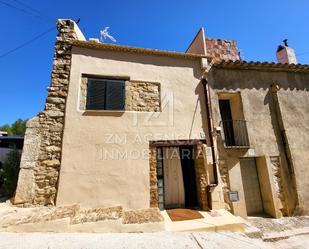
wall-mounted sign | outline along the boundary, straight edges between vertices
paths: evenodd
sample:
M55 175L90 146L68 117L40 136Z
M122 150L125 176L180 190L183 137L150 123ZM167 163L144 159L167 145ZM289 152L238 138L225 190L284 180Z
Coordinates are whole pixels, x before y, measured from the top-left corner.
M200 136L203 140L204 138L205 140L206 136L204 131L200 131Z
M252 157L256 156L255 149L251 148L248 150L248 156Z
M227 194L229 194L229 199L231 202L235 202L239 201L239 198L238 191L231 191Z

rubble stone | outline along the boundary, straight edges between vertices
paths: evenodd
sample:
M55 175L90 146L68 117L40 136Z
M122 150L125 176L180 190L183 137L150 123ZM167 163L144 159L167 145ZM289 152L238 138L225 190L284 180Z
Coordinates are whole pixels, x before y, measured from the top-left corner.
M54 205L56 196L61 159L61 150L65 108L66 98L68 89L71 60L71 53L72 41L78 39L77 35L74 30L74 22L70 20L58 20L57 26L58 32L56 40L53 66L53 70L51 74L51 83L48 89L48 96L46 100L45 109L34 118L28 121L27 125L27 129L25 137L25 149L24 147L21 163L21 168L14 203L27 205Z

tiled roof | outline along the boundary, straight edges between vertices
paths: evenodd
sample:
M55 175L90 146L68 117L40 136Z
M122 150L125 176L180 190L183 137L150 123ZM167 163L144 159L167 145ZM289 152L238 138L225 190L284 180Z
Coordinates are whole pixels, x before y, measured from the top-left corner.
M257 62L249 61L251 62L241 61L220 61L222 62L216 63L213 66L217 68L232 69L252 70L269 71L275 71L294 72L300 72L309 73L309 65L307 64L285 64L270 62Z
M75 40L77 41L73 41L73 45L79 47L95 49L101 50L116 51L127 52L132 53L147 54L163 56L178 57L189 59L193 59L207 57L203 55L202 55L186 53L170 51L152 49L127 46L111 44L107 44L98 42L89 41L85 41Z

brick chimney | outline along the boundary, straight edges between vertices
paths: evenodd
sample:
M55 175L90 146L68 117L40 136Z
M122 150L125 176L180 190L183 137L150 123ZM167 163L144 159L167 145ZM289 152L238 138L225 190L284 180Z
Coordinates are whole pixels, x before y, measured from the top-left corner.
M284 45L279 45L276 52L277 58L278 63L287 64L297 64L297 61L294 49L289 47L288 48L287 39L285 39L284 41L283 39Z

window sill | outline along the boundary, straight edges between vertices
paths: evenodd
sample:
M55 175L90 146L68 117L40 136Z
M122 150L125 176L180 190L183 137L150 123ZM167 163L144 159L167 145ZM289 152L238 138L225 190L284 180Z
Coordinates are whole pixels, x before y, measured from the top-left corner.
M88 112L100 112L104 113L115 112L124 112L127 110L83 110L81 111L85 113Z
M103 114L118 113L122 114L125 113L162 113L162 111L161 110L155 111L144 111L126 110L80 110L79 108L78 112L82 113L82 115L92 115L90 114L96 115L96 114L98 115L100 114L105 115Z
M125 112L125 110L83 110L81 111L83 116L113 116L117 117L122 116Z
M248 146L240 146L236 145L228 146L224 145L225 148L228 149L250 149L250 148L249 144Z

